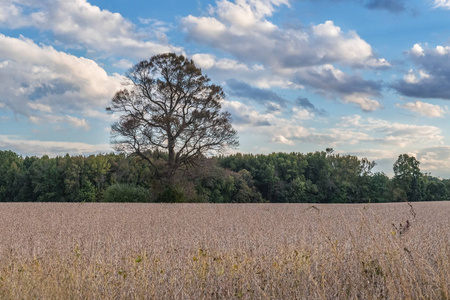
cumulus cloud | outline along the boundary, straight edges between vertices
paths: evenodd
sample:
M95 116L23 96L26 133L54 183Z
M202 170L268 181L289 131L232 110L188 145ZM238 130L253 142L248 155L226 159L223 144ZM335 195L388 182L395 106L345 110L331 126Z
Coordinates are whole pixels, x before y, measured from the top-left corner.
M390 66L389 62L375 55L370 45L362 39L353 31L345 32L331 20L305 28L285 28L274 25L268 18L283 6L288 6L290 1L281 1L267 0L263 1L245 0L230 1L226 0L217 0L215 6L210 7L209 16L198 17L190 15L182 19L181 23L189 38L198 42L231 54L235 59L219 59L209 54L196 54L192 57L201 67L213 71L228 72L230 77L222 79L236 78L248 84L266 88L276 86L286 88L312 88L313 91L331 98L340 97L344 103L354 103L364 111L372 111L381 107L374 97L380 96L381 83L365 79L359 74L351 75L343 72L335 64L353 68L385 68Z
M63 117L65 121L76 127L89 128L85 120L68 117L67 113L83 111L87 107L96 109L105 107L115 92L120 88L121 76L117 75L109 76L98 64L91 60L77 57L56 50L49 46L39 46L29 39L23 38L18 39L4 36L0 34L0 78L2 76L0 102L4 108L8 108L16 114L20 114L29 117L31 121L36 121L42 118L46 118L49 113L53 114L52 118Z
M325 65L320 67L308 68L304 70L297 72L296 77L296 82L315 88L318 93L333 98L339 95L344 103L351 103L356 105L362 110L366 112L370 112L380 108L383 106L373 98L381 95L382 86L381 82L370 80L366 80L358 75L349 75L331 65Z
M404 77L404 78L392 84L393 88L403 95L412 97L423 98L438 98L450 100L450 46L437 46L433 48L427 45L415 44L408 53L409 57L417 67L417 69L409 71Z
M51 31L58 40L74 47L84 47L92 51L100 51L111 54L137 58L145 58L163 52L182 52L183 48L171 46L160 36L163 32L159 23L155 25L154 30L149 30L150 34L139 32L134 25L119 14L104 10L83 0L68 1L62 0L43 0L39 1L19 0L6 0L0 2L0 24L9 28L34 27L44 31Z
M403 105L397 104L395 105L398 107L408 110L412 111L421 115L434 118L437 117L442 118L447 112L447 110L438 105L434 105L429 103L427 103L420 101L416 101L414 102L409 102Z
M219 0L210 10L210 17L197 17L190 15L182 19L182 24L189 38L194 40L228 52L241 60L257 62L269 66L275 70L287 69L326 64L339 62L349 66L358 68L375 67L385 67L390 65L387 61L376 57L370 45L362 39L354 32L345 33L331 21L312 26L307 30L277 27L267 19L274 13L276 8L282 5L288 5L290 1L272 0L261 1L249 0L238 0L234 3L226 0Z
M410 51L411 54L417 57L422 56L424 56L424 50L420 44L417 43L415 44L414 45Z

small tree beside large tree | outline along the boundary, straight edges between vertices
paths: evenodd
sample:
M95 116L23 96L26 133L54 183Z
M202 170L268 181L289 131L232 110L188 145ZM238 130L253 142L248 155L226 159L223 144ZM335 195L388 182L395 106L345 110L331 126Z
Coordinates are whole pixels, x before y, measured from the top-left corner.
M210 83L210 79L190 60L181 55L168 53L154 56L148 60L143 60L130 69L125 76L124 88L116 92L107 111L119 114L119 120L112 124L112 145L118 151L137 155L150 164L158 176L171 182L177 170L195 166L199 159L209 154L217 154L230 147L238 147L237 132L232 128L230 112L221 112L221 102L225 96L221 87ZM154 153L164 153L160 157L165 160L165 167L162 171L155 163Z

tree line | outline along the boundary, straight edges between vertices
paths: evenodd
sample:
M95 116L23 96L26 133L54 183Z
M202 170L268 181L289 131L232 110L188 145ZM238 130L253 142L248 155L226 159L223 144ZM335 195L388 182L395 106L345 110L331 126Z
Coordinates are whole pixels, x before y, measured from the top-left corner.
M356 156L335 154L331 149L309 153L274 153L266 155L238 154L208 158L204 157L197 162L195 167L177 170L169 182L156 171L155 167L165 171L166 153L157 152L145 153L152 161L152 166L140 156L113 153L85 156L29 157L23 157L11 151L0 151L0 201L15 202L147 202L202 202L225 203L256 203L261 202L282 203L286 202L295 203L305 202L314 203L353 203L409 201L429 201L446 200L450 198L450 180L446 179L442 180L420 172L419 161L406 154L400 155L393 167L394 175L391 179L383 173L371 171L376 164L364 158L360 159Z

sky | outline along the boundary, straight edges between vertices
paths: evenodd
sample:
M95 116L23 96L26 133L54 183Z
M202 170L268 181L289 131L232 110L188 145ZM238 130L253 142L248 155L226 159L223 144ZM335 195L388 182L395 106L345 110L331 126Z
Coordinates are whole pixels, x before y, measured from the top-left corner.
M110 143L110 126L116 117L104 112L115 92L121 89L125 72L133 65L156 54L174 52L191 58L213 82L222 86L226 95L221 107L232 114L234 128L238 131L240 146L230 152L265 154L273 152L313 152L333 148L336 153L365 157L376 162L375 170L392 176L392 166L399 155L405 153L417 157L422 171L441 178L450 178L450 128L448 124L450 92L450 0L128 0L0 0L0 150L11 150L21 155L84 155L113 152Z

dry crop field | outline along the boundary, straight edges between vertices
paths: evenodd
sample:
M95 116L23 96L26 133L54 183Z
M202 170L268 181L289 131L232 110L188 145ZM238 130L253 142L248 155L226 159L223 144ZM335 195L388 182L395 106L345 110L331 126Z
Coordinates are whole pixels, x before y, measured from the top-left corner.
M0 203L0 299L450 299L450 202L413 203L413 211L407 203L358 205L267 204L164 204Z

